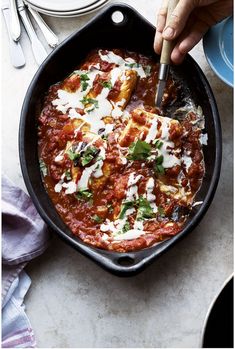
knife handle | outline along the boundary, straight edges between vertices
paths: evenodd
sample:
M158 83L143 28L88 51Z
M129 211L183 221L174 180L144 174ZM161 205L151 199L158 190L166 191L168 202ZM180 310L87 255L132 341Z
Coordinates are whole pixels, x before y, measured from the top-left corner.
M20 68L24 66L25 64L25 60L23 52L21 46L19 42L15 42L12 38L10 26L10 11L9 7L2 7L2 10L8 34L9 40L10 57L12 65L16 68Z
M10 7L11 15L10 24L10 28L11 36L14 41L18 41L20 39L21 31L20 23L16 6L16 4L15 0L10 0Z
M31 14L37 23L43 34L49 46L50 46L53 48L55 48L58 44L59 41L58 38L48 26L38 12L33 9L29 6L28 5L28 9Z
M170 57L175 44L174 39L173 41L169 41L164 39L163 42L161 54L160 61L161 64L165 64L169 65L171 62L171 61ZM168 7L166 22L166 27L169 22L171 16L173 12L179 1L180 0L169 0Z
M20 6L18 7L19 13L20 15L26 31L28 35L31 42L32 50L37 64L39 65L45 60L48 55L44 47L38 38L30 20L27 14L26 10L24 6Z

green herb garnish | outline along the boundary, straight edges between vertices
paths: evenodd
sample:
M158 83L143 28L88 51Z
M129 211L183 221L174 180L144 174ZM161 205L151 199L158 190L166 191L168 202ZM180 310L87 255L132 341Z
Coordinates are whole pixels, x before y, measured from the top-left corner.
M111 90L112 89L112 85L111 81L105 81L101 82L101 83L104 88L107 88Z
M93 196L91 191L88 190L90 189L80 189L75 195L75 197L79 200L85 200L87 201L92 199L92 195Z
M65 172L65 176L67 180L71 180L72 179L71 174L69 170L66 170Z
M124 233L130 230L130 223L127 221L124 226L122 230L123 234Z
M87 89L88 85L89 85L87 81L90 80L89 76L86 74L81 74L80 77L82 89L82 91L85 91Z
M119 215L119 219L123 219L127 210L132 207L133 207L133 202L124 202L121 207L120 213Z
M133 160L144 160L150 155L151 147L148 143L144 141L138 140L138 141L131 144L129 148L129 152L128 159Z
M139 63L133 62L135 63L125 63L125 66L132 68L139 68L141 65Z
M91 217L93 221L95 221L97 223L102 223L103 221L103 219L97 215L96 214Z
M88 164L96 157L99 152L99 149L93 146L91 146L87 148L82 154L80 160L82 166L86 166Z
M157 139L156 139L152 142L154 146L158 149L160 149L162 147L163 143L161 140Z
M80 153L77 153L70 149L66 152L68 155L70 160L74 161L75 160L79 158L80 158Z
M39 159L39 164L40 170L44 177L47 176L48 173L47 166L43 160L41 159Z
M96 99L85 97L84 96L82 100L80 100L81 103L85 105L88 104L93 104L94 108L98 108L98 101Z
M163 155L161 155L157 157L155 161L154 169L157 173L164 174L165 172L165 170L163 166L162 167L163 159Z
M154 217L154 213L152 207L151 209L150 203L146 200L148 199L143 198L143 196L140 196L138 202L139 205L137 213L137 220L143 220L145 218L152 218Z

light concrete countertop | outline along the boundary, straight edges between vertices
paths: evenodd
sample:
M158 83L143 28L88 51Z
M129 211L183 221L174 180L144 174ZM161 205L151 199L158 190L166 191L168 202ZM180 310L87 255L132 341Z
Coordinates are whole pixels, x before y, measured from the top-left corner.
M54 236L51 245L43 255L30 263L26 269L33 282L25 300L26 310L35 333L38 347L65 347L69 348L80 347L198 347L200 343L202 326L209 306L220 287L233 270L233 229L232 218L233 188L232 184L233 164L233 111L232 90L217 78L207 63L200 43L194 49L192 54L206 75L215 94L220 114L223 132L223 158L221 176L215 197L205 217L196 229L182 241L151 265L148 269L137 276L123 279L111 275L61 241L58 237ZM37 68L32 55L28 38L24 31L21 42L26 58L26 66L22 69L14 69L10 63L6 31L3 25L2 36L2 157L2 169L14 183L25 189L19 164L18 149L18 129L21 105L29 84ZM97 13L82 17L63 19L43 17L59 37L60 41L85 23ZM160 0L121 1L130 4L155 25L156 10L160 7Z

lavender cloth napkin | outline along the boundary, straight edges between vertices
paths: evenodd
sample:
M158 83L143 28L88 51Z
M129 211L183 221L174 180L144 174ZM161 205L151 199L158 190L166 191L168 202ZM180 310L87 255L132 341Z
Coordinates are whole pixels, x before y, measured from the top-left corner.
M37 212L29 196L23 192L20 188L16 187L11 181L4 176L2 176L2 302L3 302L13 282L18 276L28 261L40 255L47 248L49 239L49 234L46 226Z

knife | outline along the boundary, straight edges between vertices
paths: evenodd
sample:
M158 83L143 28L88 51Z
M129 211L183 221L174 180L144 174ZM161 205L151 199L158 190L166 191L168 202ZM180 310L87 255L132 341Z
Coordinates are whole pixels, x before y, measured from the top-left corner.
M16 6L16 4L15 0L10 0L10 9L11 13L10 20L10 28L11 36L14 41L18 41L20 39L21 31L20 23Z
M2 10L7 29L8 34L9 38L10 50L10 56L12 64L15 68L19 68L24 66L25 64L25 59L20 43L18 42L13 41L11 34L10 22L11 18L10 13L10 7L8 1L2 3Z
M163 40L163 42L160 60L160 65L158 79L158 84L155 103L156 102L156 107L160 107L162 100L168 76L171 61L170 56L176 42L172 41ZM168 23L171 15L177 4L179 0L169 0L168 7L166 22L166 27Z
M32 49L36 63L39 65L43 62L48 55L44 47L38 38L26 11L25 5L24 4L22 0L17 0L17 4L19 13L21 17L23 23L28 36L31 42Z
M50 47L55 48L58 44L59 41L57 36L54 33L48 26L38 12L33 9L29 6L28 5L28 9L37 23L43 34L47 42Z

